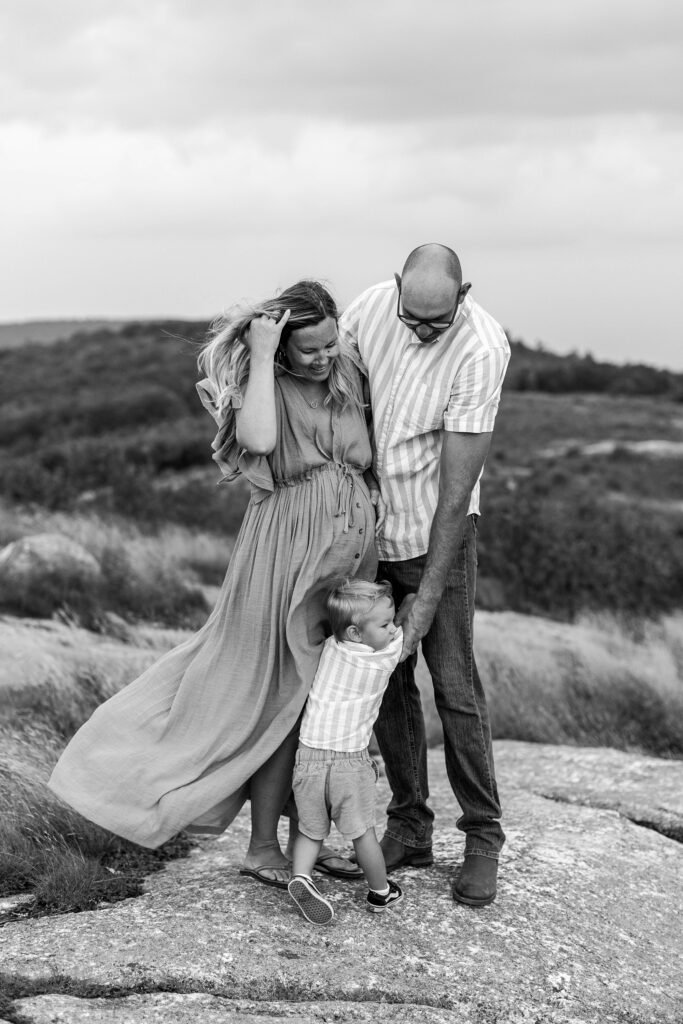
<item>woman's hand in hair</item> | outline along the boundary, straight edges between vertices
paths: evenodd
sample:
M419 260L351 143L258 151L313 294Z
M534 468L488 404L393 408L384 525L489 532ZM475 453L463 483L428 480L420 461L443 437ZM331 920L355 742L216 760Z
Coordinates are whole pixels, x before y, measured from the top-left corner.
M257 317L252 320L244 336L244 343L249 350L252 361L267 360L273 359L280 343L282 331L290 316L290 310L286 309L278 320L265 314Z
M250 363L248 380L243 390L243 403L241 409L235 411L236 437L238 444L252 454L266 455L273 451L277 440L277 432L274 391L274 357L280 341L282 331L291 313L287 308L278 320L265 314L254 318L244 336L244 342L250 353Z

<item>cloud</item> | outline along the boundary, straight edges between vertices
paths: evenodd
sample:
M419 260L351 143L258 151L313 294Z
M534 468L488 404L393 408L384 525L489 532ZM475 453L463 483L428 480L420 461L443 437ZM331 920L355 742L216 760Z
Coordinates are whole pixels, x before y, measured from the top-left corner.
M492 282L491 308L529 337L561 337L576 312L566 281L581 281L587 306L595 292L585 347L596 346L612 325L611 308L624 309L622 276L641 263L657 305L657 328L672 343L678 300L673 268L683 245L683 5L678 0L349 0L332 6L314 0L264 0L256 5L221 0L7 0L0 9L0 222L10 243L0 255L6 285L0 316L63 313L207 313L239 294L256 294L301 274L331 275L345 297L393 269L416 241L448 240L467 256L476 283ZM615 313L614 333L621 338L636 321Z
M636 0L578 0L570 5L547 4L547 0L482 0L477 4L457 5L438 0L380 0L371 4L355 0L329 9L310 0L270 0L254 6L207 0L193 5L183 0L108 3L97 0L13 2L3 10L5 46L0 53L0 118L30 120L52 128L76 123L142 130L189 129L207 125L229 131L245 119L278 114L285 119L314 118L341 122L394 123L406 126L455 121L465 115L568 116L629 111L682 113L683 93L679 87L683 33L683 6L672 0L652 0L646 6Z
M16 127L0 135L0 158L5 186L0 208L6 228L26 237L60 229L75 238L174 233L193 237L277 224L284 231L314 230L323 222L339 232L382 230L390 218L416 224L437 219L464 238L474 237L492 244L536 244L541 241L589 243L596 238L643 240L683 236L683 137L645 118L638 123L603 121L570 125L555 141L551 124L528 122L515 137L501 128L499 143L492 145L463 129L451 146L438 138L426 138L417 150L396 125L378 131L363 125L338 126L312 120L303 123L278 146L269 132L262 138L241 134L227 140L221 132L203 129L168 137L105 129L84 136L76 131L47 135L32 128Z

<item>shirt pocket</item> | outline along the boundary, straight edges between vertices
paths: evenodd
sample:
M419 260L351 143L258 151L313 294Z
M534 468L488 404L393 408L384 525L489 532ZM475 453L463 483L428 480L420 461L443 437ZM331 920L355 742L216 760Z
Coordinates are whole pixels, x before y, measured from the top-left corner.
M411 381L407 381L405 391L400 400L399 422L406 425L413 436L431 432L443 428L445 410L448 404L448 395L444 394L443 390L430 381L421 378Z

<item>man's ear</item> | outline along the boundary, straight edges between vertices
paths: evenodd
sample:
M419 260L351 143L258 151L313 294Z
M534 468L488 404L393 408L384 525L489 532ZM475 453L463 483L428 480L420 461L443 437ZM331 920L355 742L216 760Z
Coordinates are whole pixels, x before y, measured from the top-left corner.
M471 283L467 282L467 283L462 284L460 291L460 296L463 301L471 287Z
M394 277L397 285L400 290L401 287L401 276L397 273L394 272Z
M358 642L362 642L361 632L355 624L350 624L346 629L344 633L344 638L347 640L358 643Z

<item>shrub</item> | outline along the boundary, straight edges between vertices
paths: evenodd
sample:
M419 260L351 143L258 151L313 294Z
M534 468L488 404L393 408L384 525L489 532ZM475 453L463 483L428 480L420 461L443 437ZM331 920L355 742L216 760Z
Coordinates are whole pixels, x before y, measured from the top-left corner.
M144 474L148 490L157 475L166 470L180 471L195 466L206 467L210 461L212 431L207 416L206 421L187 416L169 424L156 424L132 431L121 431L96 437L74 437L58 442L52 440L24 455L8 454L0 463L0 489L8 500L25 503L34 502L50 508L71 508L84 491L113 486L120 491L129 477Z
M82 574L78 572L50 571L42 570L37 578L35 575L14 579L10 582L4 581L0 595L0 612L7 612L17 615L41 618L49 618L58 610L72 613L80 619L95 622L100 603L99 598L99 584L84 585Z
M488 494L481 526L479 557L481 575L498 580L504 589L506 607L518 611L571 619L584 610L602 609L648 617L680 607L683 603L683 546L678 525L663 516L657 517L633 503L608 502L577 475L569 478L561 488L562 477L543 474L521 481L516 491Z
M36 445L82 436L91 438L114 431L152 425L164 421L177 421L188 413L187 403L172 390L153 385L134 385L124 390L104 394L88 392L53 400L48 406L20 403L8 403L3 410L3 418L0 424L0 446L11 449L18 454L26 454L35 451Z
M172 626L197 626L203 623L209 608L203 593L197 589L188 585L177 570L160 559L149 559L144 567L134 565L128 553L120 547L106 547L102 554L101 563L103 581L100 590L102 604L123 616L134 619L139 618L159 621Z
M90 629L101 630L107 627L107 615L112 612L129 621L144 620L160 622L170 626L196 628L203 624L210 608L202 591L188 582L179 567L173 565L153 550L137 562L122 545L107 545L99 553L101 577L87 582L78 574L44 571L4 583L0 595L0 611L16 615L47 618L60 613Z

